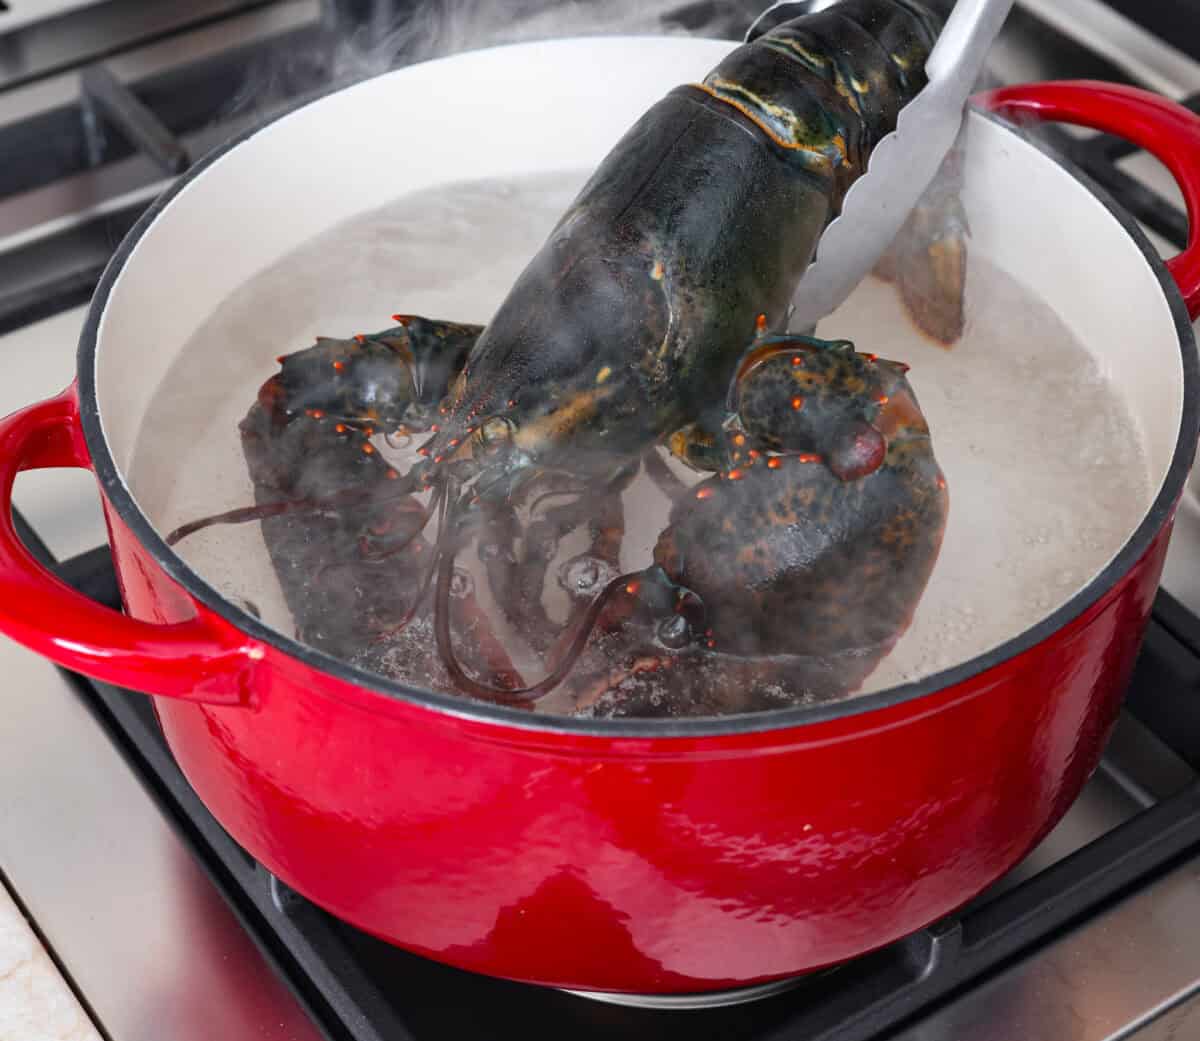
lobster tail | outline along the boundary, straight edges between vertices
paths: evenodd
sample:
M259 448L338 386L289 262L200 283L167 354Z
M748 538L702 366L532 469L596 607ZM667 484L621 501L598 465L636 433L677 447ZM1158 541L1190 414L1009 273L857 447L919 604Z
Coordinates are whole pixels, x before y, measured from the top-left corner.
M940 19L914 0L845 0L831 8L787 20L734 51L697 87L735 109L807 169L829 181L834 193L834 215L839 210L841 196L864 170L874 145L894 128L898 112L926 83L924 67L940 28Z

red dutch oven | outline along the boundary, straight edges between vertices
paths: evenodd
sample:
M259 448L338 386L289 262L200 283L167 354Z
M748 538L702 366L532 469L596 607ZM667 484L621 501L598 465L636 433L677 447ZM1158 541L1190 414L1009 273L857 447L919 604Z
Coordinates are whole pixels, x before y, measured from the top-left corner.
M459 143L437 129L461 124L494 141L496 173L597 162L630 122L669 87L701 76L732 44L684 39L594 39L500 48L411 67L324 97L208 157L154 204L117 251L92 302L79 350L77 382L59 396L16 413L0 423L0 630L69 669L155 696L161 727L186 777L221 824L268 870L329 912L400 947L476 972L579 990L669 995L748 986L808 972L883 946L960 907L1019 861L1065 812L1099 762L1140 644L1197 437L1197 360L1189 317L1200 312L1200 119L1177 105L1135 89L1080 81L1017 87L980 97L968 117L967 207L974 249L1025 278L1130 386L1158 485L1151 507L1108 566L1062 607L985 655L915 683L826 705L682 722L557 719L403 687L340 663L266 626L219 594L167 547L130 492L122 467L164 361L261 256L388 199L386 186L337 190L334 156L389 119L438 156L403 155L410 172L429 162L446 178ZM66 466L92 469L100 485L126 614L83 599L38 565L14 535L8 503L19 470ZM1193 224L1189 249L1164 265L1131 219L1001 117L1065 121L1118 134L1158 155L1180 182ZM535 117L549 95L577 116L546 136ZM579 83L578 67L619 61L624 83ZM301 186L279 176L268 193L247 190L269 170L316 168ZM478 82L496 82L495 102L479 96ZM495 121L479 115L486 104L503 105Z

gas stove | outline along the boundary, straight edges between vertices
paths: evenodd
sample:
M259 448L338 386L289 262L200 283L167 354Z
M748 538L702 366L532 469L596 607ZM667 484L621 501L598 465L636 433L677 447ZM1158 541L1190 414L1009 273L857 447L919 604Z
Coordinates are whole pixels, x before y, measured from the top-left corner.
M0 874L99 1030L113 1041L191 1041L240 1038L355 1041L506 1038L553 1032L585 1039L703 1037L813 1041L1141 1041L1194 1036L1200 1026L1200 771L1200 499L1194 479L1181 507L1164 582L1120 723L1101 767L1064 821L1021 865L961 912L879 953L772 991L635 1008L469 974L390 948L323 913L256 865L205 811L169 757L147 698L70 675L4 640L0 646L7 709L0 720ZM528 0L506 7L505 23L488 26L437 5L371 0L204 0L146 5L127 0L7 0L0 9L0 344L6 363L0 413L39 400L70 381L83 308L114 245L171 178L209 148L278 109L338 84L447 49L526 36L598 31L672 31L736 37L763 4L563 5L554 18ZM1200 99L1200 35L1181 2L1105 3L1098 0L1029 0L1018 4L993 54L992 75L1001 82L1080 76L1139 83L1195 106ZM73 472L24 474L15 493L24 537L70 583L110 606L119 601L91 477ZM1108 138L1052 131L1053 142L1126 206L1167 254L1181 246L1187 228L1176 189L1155 162Z

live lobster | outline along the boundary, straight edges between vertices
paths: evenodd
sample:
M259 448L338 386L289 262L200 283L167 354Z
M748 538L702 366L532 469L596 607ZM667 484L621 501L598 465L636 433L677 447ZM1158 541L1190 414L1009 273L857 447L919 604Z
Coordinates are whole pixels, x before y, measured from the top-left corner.
M828 222L904 103L919 90L940 20L915 0L843 0L829 9L791 19L731 52L701 83L677 87L640 119L602 162L484 328L400 314L384 332L318 342L281 358L240 427L257 505L190 523L170 534L172 543L209 524L259 520L301 639L332 654L385 670L379 648L431 627L441 667L430 682L491 701L531 707L572 675L565 711L605 715L698 715L753 710L856 690L907 627L938 555L948 507L946 484L904 365L856 351L853 344L788 333L789 303ZM924 273L926 325L947 341L961 332L962 230L943 198L909 222L926 234L899 240ZM649 567L619 574L623 491L643 466L673 503ZM547 662L545 678L526 684L455 559L474 541L495 603ZM540 600L548 568L565 536L586 524L593 545L581 559L575 615L559 633ZM402 474L385 460L375 437L426 433L421 462ZM662 449L706 478L689 485L663 460ZM569 501L534 518L535 508L552 494Z

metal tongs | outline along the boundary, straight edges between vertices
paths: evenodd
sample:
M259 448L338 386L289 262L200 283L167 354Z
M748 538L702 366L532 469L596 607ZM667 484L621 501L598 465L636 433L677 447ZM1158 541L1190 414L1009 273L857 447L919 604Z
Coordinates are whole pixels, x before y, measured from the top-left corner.
M955 141L963 122L966 100L982 68L984 59L1012 6L1013 0L958 0L926 63L927 85L899 112L896 130L882 138L871 154L867 170L847 191L840 214L827 226L818 243L816 257L800 282L790 323L792 329L810 329L842 304L883 255L934 178ZM771 11L792 6L814 9L814 3L778 0L748 29L746 40L756 37L756 28Z

